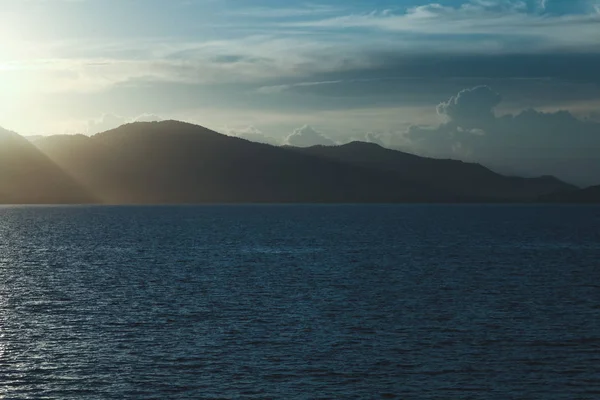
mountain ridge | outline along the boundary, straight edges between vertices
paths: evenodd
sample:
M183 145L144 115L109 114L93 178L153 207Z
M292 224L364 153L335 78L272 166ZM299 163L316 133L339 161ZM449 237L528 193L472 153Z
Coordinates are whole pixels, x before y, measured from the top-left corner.
M316 146L309 148L279 147L221 134L202 126L171 120L158 122L134 122L92 136L78 135L59 135L36 139L33 143L13 132L1 136L12 137L12 142L28 143L25 151L12 144L13 152L24 151L46 169L55 173L54 180L61 176L63 186L45 187L39 191L51 191L54 196L39 196L29 188L28 195L7 197L6 183L0 183L0 202L38 202L46 198L52 203L156 204L317 202L328 203L383 203L426 202L430 203L534 201L550 193L575 190L573 186L552 177L528 178L508 177L495 173L481 165L454 160L432 159L385 148L373 143L355 142L338 146ZM21 164L21 169L29 171L25 178L23 173L20 180L37 182L41 178ZM78 188L64 189L66 182ZM61 200L60 189L66 192Z
M419 181L437 189L459 193L463 195L487 198L500 198L513 201L518 200L526 200L536 196L549 194L561 190L573 190L577 188L551 176L545 176L534 178L525 178L510 176L505 176L492 171L481 164L471 163L458 160L427 158L396 150L389 149L373 143L353 142L336 146L314 146L306 148L295 148L299 151L323 157L382 170L392 171L407 179Z
M97 200L68 174L25 138L12 131L0 128L0 204L18 204L22 203L39 204L91 203Z
M539 202L555 203L587 204L600 203L600 185L596 185L576 190L567 191L563 191L540 197Z

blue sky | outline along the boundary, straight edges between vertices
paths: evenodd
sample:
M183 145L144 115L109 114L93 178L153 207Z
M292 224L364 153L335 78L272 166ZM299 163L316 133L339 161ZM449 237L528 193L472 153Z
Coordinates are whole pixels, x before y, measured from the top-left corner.
M313 132L306 140L325 138L338 143L377 136L389 146L417 149L408 132L414 126L434 128L449 121L437 112L435 107L465 89L486 85L502 96L502 101L494 107L495 116L516 115L529 108L548 113L565 110L580 119L600 120L600 0L439 0L435 1L395 0L360 1L352 0L279 1L271 0L0 0L0 125L26 134L90 133L135 119L174 118L196 123L228 133L281 143L293 132ZM478 159L474 154L456 155Z

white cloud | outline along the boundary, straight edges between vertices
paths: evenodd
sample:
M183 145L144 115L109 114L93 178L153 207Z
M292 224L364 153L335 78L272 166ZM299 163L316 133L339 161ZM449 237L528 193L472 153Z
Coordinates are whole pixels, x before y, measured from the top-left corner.
M464 159L502 168L508 168L521 174L536 175L552 174L569 181L580 184L600 184L600 155L596 149L600 149L600 124L592 120L580 120L568 111L544 112L531 109L498 117L494 115L493 110L500 101L500 96L487 87L478 87L465 90L438 106L438 111L448 118L448 122L435 126L413 126L401 135L404 141L408 139L413 150L426 155Z
M478 49L476 45L483 39L471 36L468 42L454 43L448 37L472 35L484 35L483 42L497 42L504 51L515 50L514 46L539 50L544 49L562 49L566 48L577 49L598 48L597 38L600 34L600 17L597 13L557 15L528 13L526 5L523 1L484 1L480 0L468 2L456 7L442 5L435 3L410 8L401 13L379 12L341 16L326 19L296 22L290 25L302 27L337 29L361 28L396 33L401 33L421 35L421 40L411 40L413 51L418 51L419 47L427 43L434 43L440 51L454 50L453 45L460 44L469 46L469 50ZM534 38L538 41L514 41L516 37ZM428 37L424 35L447 35L447 38ZM443 46L444 42L451 47Z
M308 125L305 125L301 127L296 129L285 139L285 143L292 146L301 147L308 147L316 145L321 145L328 146L337 145L334 141L320 132L316 130L312 127Z
M51 49L44 58L23 56L5 60L0 59L0 71L11 71L20 75L22 82L36 81L36 90L41 93L94 92L103 91L122 84L165 83L189 84L257 83L279 79L305 77L320 73L340 72L367 67L371 63L347 45L341 46L326 41L322 42L300 37L280 37L276 35L255 35L236 39L199 42L178 42L166 39L157 39L153 42L130 40L124 40L117 44L107 42L100 44L94 41L68 42L50 45ZM353 54L347 57L341 54ZM126 56L134 53L134 57Z
M107 131L115 128L126 123L127 121L124 117L112 114L104 114L99 118L88 121L87 133L91 135L101 132Z
M437 106L437 110L438 114L446 116L463 126L469 126L475 124L479 121L483 120L487 120L492 116L493 110L501 101L501 96L493 91L488 86L480 86L460 91L456 96L452 96L447 102L443 102Z
M380 67L382 62L372 58L375 51L383 54L468 52L472 53L519 52L561 50L600 51L597 39L600 35L600 13L562 15L526 12L522 1L489 1L477 0L455 7L432 4L413 7L401 13L388 10L364 14L344 15L332 18L321 17L342 10L329 7L308 6L297 9L276 8L276 13L314 11L319 18L298 15L301 21L272 20L253 22L252 18L242 24L249 24L246 31L233 28L227 38L204 40L158 37L107 39L64 39L50 42L41 37L34 45L0 28L0 33L11 40L0 41L0 71L18 71L22 82L35 82L35 90L40 93L99 92L118 86L154 82L184 84L248 83L265 85L259 91L265 93L277 93L298 86L319 85L339 83L338 79L309 81L315 76ZM263 10L243 8L235 12L260 14ZM305 83L286 83L302 79L307 78ZM363 29L375 31L365 36ZM0 87L7 83L0 77Z
M246 127L238 129L230 128L225 128L224 133L228 135L243 138L248 140L254 142L269 144L276 146L281 145L280 141L270 136L266 135L260 130L254 126L251 125Z
M311 17L321 15L335 14L341 12L343 9L339 7L335 7L330 5L318 4L312 3L314 4L306 4L302 7L264 7L238 8L226 11L228 16L239 16L247 18L270 19L292 18L303 17Z
M294 83L292 84L277 85L269 86L263 86L257 89L258 92L264 94L274 94L279 93L295 88L315 86L337 84L345 82L341 80L336 80L334 81L307 82Z
M131 122L159 122L163 120L164 119L159 116L154 114L144 113L134 118Z
M368 142L369 143L374 143L384 147L386 146L386 139L384 134L383 133L375 132L370 132L365 135L365 137L364 141Z

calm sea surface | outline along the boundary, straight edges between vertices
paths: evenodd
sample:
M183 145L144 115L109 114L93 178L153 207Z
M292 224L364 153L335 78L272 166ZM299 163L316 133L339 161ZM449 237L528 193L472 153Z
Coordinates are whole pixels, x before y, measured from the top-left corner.
M543 206L402 206L218 206L190 207L0 207L0 398L14 399L468 399L600 399L600 207Z

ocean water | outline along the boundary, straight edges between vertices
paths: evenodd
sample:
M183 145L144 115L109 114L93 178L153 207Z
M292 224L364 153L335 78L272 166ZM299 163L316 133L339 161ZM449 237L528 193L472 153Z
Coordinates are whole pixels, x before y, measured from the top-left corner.
M600 399L600 207L552 206L382 206L295 206L109 207L0 207L0 398L13 399Z

